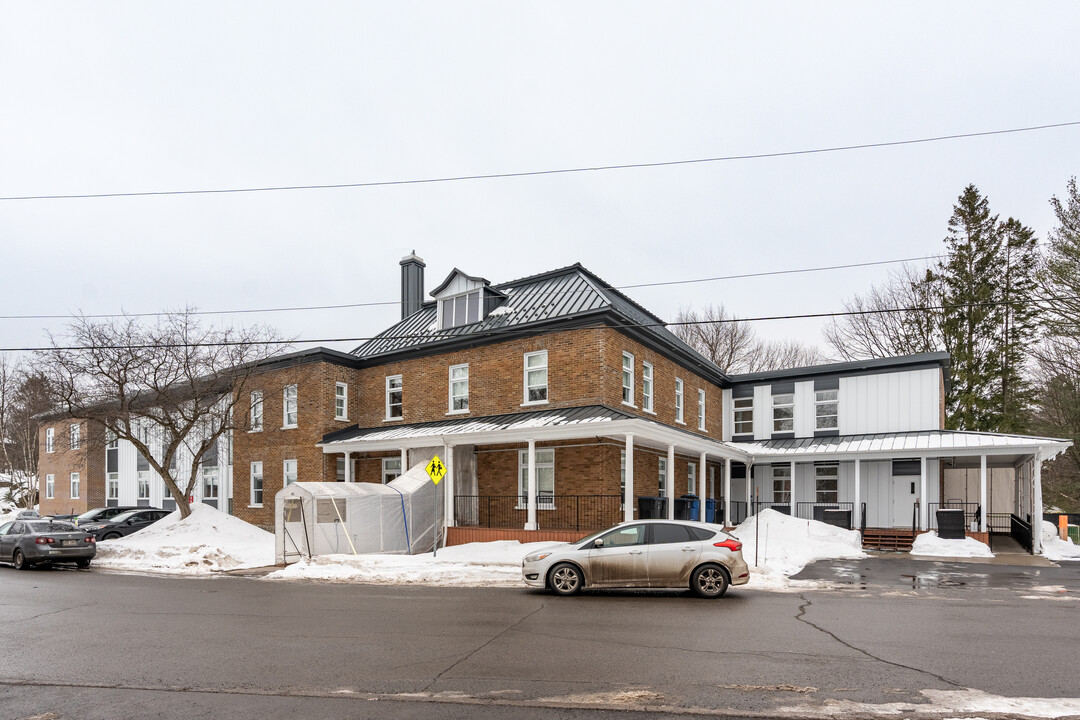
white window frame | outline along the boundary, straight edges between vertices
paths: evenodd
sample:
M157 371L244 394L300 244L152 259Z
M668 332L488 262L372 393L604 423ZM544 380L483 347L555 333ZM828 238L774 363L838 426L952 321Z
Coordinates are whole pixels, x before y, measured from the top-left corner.
M55 478L54 474L46 474L45 479L45 495L46 499L55 499Z
M634 403L634 363L635 359L632 353L625 351L622 354L622 404L632 407L637 407Z
M701 431L706 431L706 391L703 389L698 389L698 429Z
M772 494L773 502L779 504L791 504L792 478L791 465L771 466ZM777 483L781 483L781 488L778 493L777 487ZM782 499L777 495L787 495L786 499ZM786 490L784 487L786 483Z
M45 439L45 453L55 453L55 435L54 428L46 428Z
M448 369L448 414L464 414L469 412L469 363L451 365ZM463 407L455 407L461 400ZM464 388L464 394L460 392L462 384ZM455 370L459 373L458 377L455 377ZM463 371L464 375L459 375Z
M839 504L839 469L837 464L830 465L814 465L815 485L815 502L822 503L828 503ZM833 485L833 490L821 490L821 480L832 481ZM822 493L828 493L832 495L834 499L822 499Z
M753 435L754 431L753 425L754 403L754 398L750 396L748 397L732 398L733 416L733 435ZM739 430L740 426L744 426L749 429ZM741 406L740 403L746 403Z
M107 477L106 499L108 500L113 499L119 501L119 473L109 473Z
M533 351L523 354L523 406L548 404L550 397L550 382L548 356L548 350ZM530 384L530 373L535 373L543 371L544 377L544 383ZM530 393L533 389L538 390L542 389L544 395L542 399L530 400ZM529 362L531 358L543 358L543 364L530 367Z
M643 397L642 408L644 412L655 414L654 405L654 367L652 363L643 361L642 384Z
M335 420L343 420L347 421L348 417L348 384L341 382L335 382Z
M401 465L401 456L396 457L390 457L382 458L381 465L381 480L382 484L386 484L394 479L401 476L403 472ZM396 462L397 468L392 467Z
M438 312L438 327L444 330L476 323L483 319L483 298L481 290L478 288L439 299ZM456 301L460 298L465 298L465 318L458 318L456 311ZM469 301L472 296L476 297L475 318L470 318ZM449 307L450 313L446 313Z
M682 379L676 377L675 382L675 422L681 424L685 424L684 419L684 384Z
M668 472L667 471L667 457L660 457L658 465L658 492L661 497L668 497L666 489ZM625 455L625 450L623 452Z
M535 461L537 492L537 508L547 510L554 509L555 471L555 448L535 448ZM528 450L519 450L519 470L518 474L519 484L519 503L521 498L528 498ZM551 490L549 494L542 494L542 479L541 470L550 470L550 482ZM525 509L526 505L518 504L518 509Z
M293 483L298 482L298 464L296 459L285 459L283 462L283 487L287 487ZM290 463L291 465L291 473L290 470Z
M839 393L838 389L832 389L828 390L815 390L815 430L838 430ZM822 414L822 410L826 409L831 405L833 413ZM831 418L833 422L831 425L827 424L823 425L823 420L827 421ZM831 394L831 399L827 397L823 399L823 395L827 396Z
M265 479L263 473L263 465L262 461L252 461L250 464L250 486L249 507L258 508L263 507L263 503L265 488ZM256 487L256 479L258 479L258 487ZM258 493L258 500L256 500L256 493Z
M794 392L790 393L780 393L772 395L773 416L772 423L772 432L777 433L794 431ZM777 411L787 408L791 410L791 418L781 418L777 417ZM786 399L786 401L779 402L777 401ZM790 425L787 427L782 427L785 425Z
M250 406L249 413L250 427L249 432L261 432L263 429L263 394L261 390L255 390L250 393Z
M150 488L149 473L141 473L137 481L137 500L150 500Z
M687 494L696 494L697 482L697 464L692 462L688 462L687 479Z
M298 423L298 384L291 384L284 387L283 392L283 424L282 429L292 429L297 427ZM292 411L290 414L290 405Z
M400 374L385 377L385 414L384 421L395 421L403 419L403 376ZM391 394L395 392L398 396L398 400L395 404L391 402ZM399 414L395 416L391 413L394 408L397 408ZM396 387L392 387L393 382L397 383Z
M73 423L69 429L69 446L71 450L78 450L81 446L81 427L79 423Z
M70 479L70 488L69 486L70 493L69 497L72 499L80 499L80 492L81 476L79 472L70 473L69 481Z

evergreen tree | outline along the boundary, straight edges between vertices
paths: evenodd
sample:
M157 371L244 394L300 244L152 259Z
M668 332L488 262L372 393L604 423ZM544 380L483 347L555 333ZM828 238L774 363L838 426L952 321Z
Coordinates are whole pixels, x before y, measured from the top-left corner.
M1038 257L1037 242L1032 230L1012 217L999 226L1003 259L1003 269L998 286L1000 301L1001 331L999 345L1000 382L998 411L1000 415L996 430L1000 432L1026 432L1029 427L1034 399L1034 391L1027 368L1038 332L1037 307L1035 303Z
M1044 269L1044 283L1052 299L1047 301L1050 331L1054 334L1080 339L1080 195L1075 176L1069 180L1065 202L1055 196L1050 200L1059 225L1049 233L1049 248Z

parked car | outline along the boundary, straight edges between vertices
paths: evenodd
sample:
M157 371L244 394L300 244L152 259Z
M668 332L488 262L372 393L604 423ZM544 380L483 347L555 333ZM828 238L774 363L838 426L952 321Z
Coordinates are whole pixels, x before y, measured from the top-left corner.
M585 588L640 587L664 588L687 587L703 598L721 597L731 585L745 584L749 579L749 570L741 555L742 542L713 525L692 521L644 520L623 523L581 539L567 548L558 548L531 554L523 559L522 575L525 583L531 587L546 588L559 595L571 595Z
M40 517L37 511L32 509L23 509L18 512L16 516L17 519L37 519Z
M114 507L104 507L94 508L73 517L72 522L77 526L82 527L91 524L100 524L122 513L134 510L144 509L137 506L116 506Z
M16 569L23 570L37 564L74 563L81 568L87 568L96 553L96 538L94 534L81 530L66 522L44 520L16 520L0 526L0 561L11 563Z
M140 508L136 510L129 510L101 522L91 522L85 525L80 525L80 529L94 533L99 541L113 539L132 534L148 526L170 514L170 511L153 508Z

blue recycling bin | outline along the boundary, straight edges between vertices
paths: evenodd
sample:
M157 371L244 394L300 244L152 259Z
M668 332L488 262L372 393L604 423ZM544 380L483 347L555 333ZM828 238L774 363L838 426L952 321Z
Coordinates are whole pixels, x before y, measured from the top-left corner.
M716 509L717 503L715 499L707 499L705 502L705 521L708 523L716 523Z

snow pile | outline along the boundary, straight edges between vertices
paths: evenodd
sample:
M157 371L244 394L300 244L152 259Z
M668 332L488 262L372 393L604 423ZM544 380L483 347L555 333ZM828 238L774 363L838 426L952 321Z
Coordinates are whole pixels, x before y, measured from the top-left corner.
M1080 546L1073 543L1071 539L1065 540L1060 539L1057 527L1050 522L1042 521L1042 555L1048 559L1055 561L1064 561L1080 560Z
M865 557L859 533L812 520L797 519L770 509L766 509L749 518L731 532L743 543L742 556L750 567L750 587L779 589L790 586L789 577L798 573L807 565L818 560L831 559L855 559ZM755 552L758 563L755 567ZM760 548L755 547L759 540Z
M179 509L159 521L131 535L122 538L100 542L94 562L101 567L129 570L146 570L164 573L196 575L235 569L267 566L274 564L274 535L199 502L191 506L191 516L181 520Z
M317 580L334 582L378 584L417 584L451 586L522 586L521 567L524 556L549 548L564 547L567 543L541 542L523 544L515 540L468 544L441 548L433 558L432 553L413 555L392 555L380 554L348 555L342 554L315 556L311 561L303 560L266 576L273 580Z
M962 539L941 539L935 531L928 531L917 536L910 552L913 555L941 557L974 558L983 557L992 558L994 554L987 545L971 537L966 537Z

